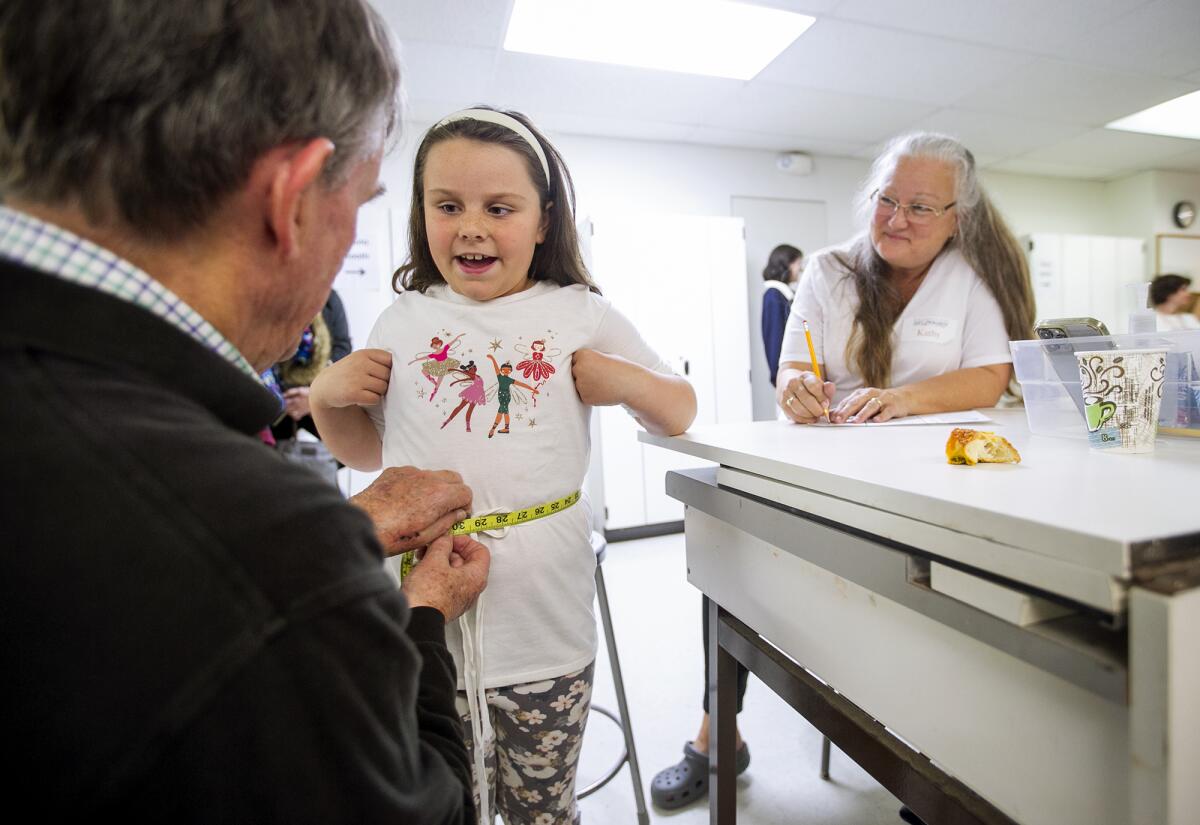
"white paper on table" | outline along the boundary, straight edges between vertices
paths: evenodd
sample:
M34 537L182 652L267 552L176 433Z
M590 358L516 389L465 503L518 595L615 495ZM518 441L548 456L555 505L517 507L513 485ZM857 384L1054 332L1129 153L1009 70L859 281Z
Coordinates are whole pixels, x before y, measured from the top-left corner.
M943 413L938 414L916 415L880 422L830 424L824 421L817 421L813 426L856 427L875 427L962 424L990 422L990 418L975 410Z

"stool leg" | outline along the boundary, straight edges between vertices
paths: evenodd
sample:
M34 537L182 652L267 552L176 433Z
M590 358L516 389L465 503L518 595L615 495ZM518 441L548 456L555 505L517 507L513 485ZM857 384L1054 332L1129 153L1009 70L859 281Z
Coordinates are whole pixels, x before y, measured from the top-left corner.
M596 569L595 578L603 628L613 676L628 758L633 786L639 825L648 825L649 819L646 807L630 719L608 603L602 568L598 563Z
M823 737L822 743L821 758L820 778L824 780L829 780L830 776L829 772L831 743L828 737Z

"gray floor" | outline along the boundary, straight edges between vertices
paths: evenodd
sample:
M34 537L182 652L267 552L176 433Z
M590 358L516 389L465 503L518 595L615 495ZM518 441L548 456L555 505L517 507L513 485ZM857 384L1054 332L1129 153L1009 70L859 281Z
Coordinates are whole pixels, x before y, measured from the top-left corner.
M679 760L683 743L695 735L699 723L703 668L699 592L687 583L683 535L677 535L611 544L604 568L651 822L694 825L708 822L708 807L703 801L673 812L661 812L650 806L648 784L656 771ZM751 750L752 764L738 782L738 821L740 825L899 825L897 800L834 748L829 782L818 778L821 735L752 676L739 726ZM615 825L636 822L636 810L627 766L609 784L580 803L585 825ZM581 759L580 786L586 785L611 765L621 746L621 731L606 718L592 714ZM615 711L617 707L607 655L601 640L594 701Z

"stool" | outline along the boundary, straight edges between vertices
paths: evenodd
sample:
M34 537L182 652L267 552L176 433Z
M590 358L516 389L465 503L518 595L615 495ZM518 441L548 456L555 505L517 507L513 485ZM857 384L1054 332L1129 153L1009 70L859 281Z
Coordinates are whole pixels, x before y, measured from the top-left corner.
M618 724L623 730L625 746L619 758L604 776L577 792L577 798L582 799L604 786L616 775L624 764L629 763L639 825L648 825L649 819L645 803L636 751L607 597L602 568L602 564L606 554L607 541L600 533L592 531L591 541L596 560L595 580L597 589L597 597L615 688L620 715L593 703L591 710L609 718Z

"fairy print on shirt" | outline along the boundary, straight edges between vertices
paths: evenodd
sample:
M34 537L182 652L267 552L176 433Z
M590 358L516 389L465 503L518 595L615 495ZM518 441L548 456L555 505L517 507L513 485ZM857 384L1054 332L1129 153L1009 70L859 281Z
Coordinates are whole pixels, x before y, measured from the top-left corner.
M474 408L487 402L483 379L478 373L478 369L475 362L471 360L454 371L463 376L451 382L451 386L458 384L467 384L466 388L460 391L459 396L461 401L444 421L441 425L443 429L457 416L459 412L466 408L465 418L466 432L471 432L471 419Z
M493 423L488 433L488 438L492 438L497 432L507 435L510 431L510 413L509 408L514 393L518 387L528 390L536 397L539 392L538 388L512 378L511 374L513 369L511 363L506 362L502 364L498 363L493 355L489 353L487 357L495 370L496 378L496 384L489 388L488 395L494 393L498 404L498 409ZM523 395L517 394L517 400L524 401ZM503 429L496 430L503 421Z
M450 355L457 347L464 334L462 332L447 342L435 335L431 340L429 350L418 352L408 365L422 362L421 371L424 377L434 386L427 400L432 402L447 374L459 366L460 361Z
M561 349L555 347L547 348L545 339L536 339L527 347L522 343L517 343L513 348L526 357L517 363L516 370L521 373L523 377L534 382L535 387L539 389L555 374L556 368L546 358L553 358L561 353ZM534 406L536 407L538 397L534 397Z

